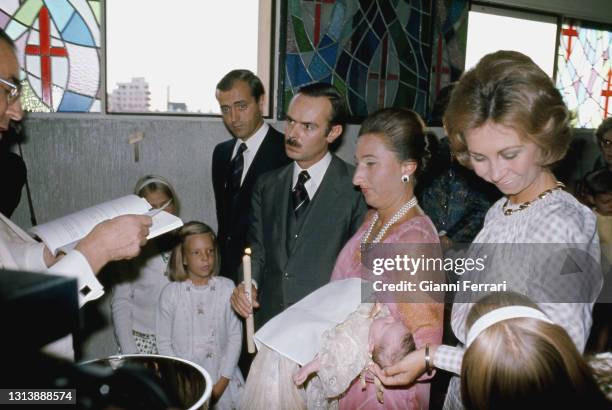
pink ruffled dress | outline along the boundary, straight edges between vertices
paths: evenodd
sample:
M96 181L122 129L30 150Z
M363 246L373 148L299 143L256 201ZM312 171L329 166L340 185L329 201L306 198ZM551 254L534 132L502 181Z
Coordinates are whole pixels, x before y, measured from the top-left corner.
M354 380L349 389L340 400L340 409L354 410L359 409L428 409L430 388L427 377L423 377L414 385L408 388L385 388L384 395L384 404L377 402L375 385L370 381L363 391L358 379ZM444 305L440 303L386 303L393 316L403 321L413 335L417 349L428 343L433 344L440 344L442 339ZM439 239L435 227L429 218L423 215L414 217L398 225L392 226L387 233L382 242L386 244L439 244ZM367 271L360 261L360 250L361 240L370 224L374 214L370 213L361 227L347 243L338 257L331 277L331 281L355 277L362 277Z

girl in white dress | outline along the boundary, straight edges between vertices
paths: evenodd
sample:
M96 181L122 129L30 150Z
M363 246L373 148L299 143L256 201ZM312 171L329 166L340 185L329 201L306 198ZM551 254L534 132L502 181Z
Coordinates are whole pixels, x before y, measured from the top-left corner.
M169 270L171 282L162 291L157 312L157 346L160 354L183 358L194 362L205 368L213 380L212 399L213 409L237 409L244 387L244 381L237 365L242 344L242 324L232 309L229 300L235 285L231 280L218 276L220 258L215 235L210 227L200 222L189 222L180 229L178 235L180 243L174 248L170 261Z
M112 318L115 334L121 354L157 354L155 338L155 314L161 291L169 282L166 271L170 257L170 253L175 244L176 239L174 233L169 233L147 243L138 257L121 265L128 271L129 277L114 288L111 302ZM138 180L133 193L146 199L153 208L159 208L171 201L163 210L176 215L178 211L178 199L172 186L166 179L156 175L148 175Z

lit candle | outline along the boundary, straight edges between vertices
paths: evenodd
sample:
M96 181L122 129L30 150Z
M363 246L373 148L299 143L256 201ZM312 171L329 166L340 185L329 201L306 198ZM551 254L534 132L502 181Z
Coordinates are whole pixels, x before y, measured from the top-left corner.
M251 293L252 288L251 265L251 252L250 248L246 248L245 253L243 257L243 264L244 282L245 292L248 300L252 303L252 298ZM249 353L255 353L255 348L253 336L254 334L254 320L252 312L246 319L247 348Z

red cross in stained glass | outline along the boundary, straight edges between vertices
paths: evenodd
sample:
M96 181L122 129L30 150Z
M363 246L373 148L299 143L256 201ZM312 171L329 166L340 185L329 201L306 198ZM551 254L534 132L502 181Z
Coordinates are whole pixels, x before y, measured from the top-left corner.
M318 46L320 39L321 20L322 4L326 3L329 4L333 4L336 0L303 0L308 1L314 2L315 6L314 21L314 39L313 43L314 47Z
M369 79L379 79L378 100L378 108L383 108L385 103L386 81L393 80L398 80L399 77L395 74L387 74L387 63L388 43L388 39L386 33L382 40L382 49L380 63L380 73L369 73Z
M443 74L449 74L450 71L448 67L443 67L443 57L442 53L443 49L443 42L442 33L439 33L438 36L437 59L436 68L435 66L433 71L437 73L436 78L436 84L435 93L436 97L440 89L441 79Z
M68 56L66 48L60 47L51 47L50 18L48 10L45 6L42 6L39 13L39 46L33 45L27 45L25 51L27 55L31 55L40 56L41 72L41 77L42 99L44 103L50 107L52 106L52 99L51 60L51 56L66 57Z
M568 43L566 53L567 59L569 60L572 50L572 38L574 37L578 37L578 33L576 29L574 28L573 24L570 24L568 28L566 28L562 29L562 35L567 36L568 36Z
M610 69L608 73L607 84L607 85L606 89L602 90L601 95L603 97L605 97L604 115L604 119L608 117L609 110L608 112L609 106L609 98L612 97L612 90L611 86L612 74L612 69Z

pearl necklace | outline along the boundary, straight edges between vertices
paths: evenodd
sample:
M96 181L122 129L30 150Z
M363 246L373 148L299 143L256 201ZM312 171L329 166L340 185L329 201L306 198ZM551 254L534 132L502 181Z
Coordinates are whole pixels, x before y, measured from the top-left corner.
M389 228L407 214L408 211L418 204L416 197L414 197L404 204L391 218L382 228L374 239L371 243L379 243L386 233ZM361 244L366 244L371 234L373 229L379 218L379 213L377 212L373 218L371 223L361 240Z
M546 190L539 194L536 198L531 201L527 201L522 203L516 208L508 208L509 203L509 199L503 204L502 208L504 216L509 216L516 212L521 211L529 207L532 203L544 198L554 191L564 189L565 185L557 180L555 187Z

